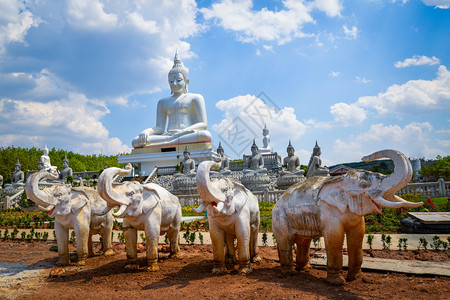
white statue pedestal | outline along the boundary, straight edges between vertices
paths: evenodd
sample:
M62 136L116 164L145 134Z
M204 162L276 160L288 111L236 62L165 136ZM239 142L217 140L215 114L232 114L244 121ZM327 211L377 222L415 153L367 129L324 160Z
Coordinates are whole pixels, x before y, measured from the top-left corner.
M156 146L133 149L131 155L118 156L118 162L122 164L132 163L133 164L140 164L141 175L149 175L156 166L161 167L171 167L176 166L179 162L183 160L183 153L186 148L186 146L190 153L190 157L196 161L196 166L201 162L207 160L214 160L220 157L219 156L216 151L214 151L210 142L199 142L201 143L184 144L164 146Z

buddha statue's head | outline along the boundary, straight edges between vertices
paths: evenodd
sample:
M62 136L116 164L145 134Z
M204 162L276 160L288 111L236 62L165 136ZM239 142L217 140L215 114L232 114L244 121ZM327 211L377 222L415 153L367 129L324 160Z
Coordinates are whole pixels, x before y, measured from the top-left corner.
M49 152L49 151L46 145L45 146L45 147L43 151L43 155L48 156Z
M293 156L295 152L295 150L291 143L290 139L289 141L289 144L287 148L288 157L289 156Z
M253 156L257 155L259 151L258 147L255 142L255 140L254 140L252 145L251 147L251 151Z
M217 148L217 152L220 156L224 155L224 151L223 146L222 148L220 141L219 143L219 147Z
M313 154L316 156L320 156L321 154L321 149L316 140L316 144L314 148L313 149Z
M188 147L186 147L183 153L185 160L191 159L190 158L190 153L188 149L186 148Z
M68 158L67 160L67 156L66 155L62 162L63 163L63 167L66 168L68 167L69 163Z
M168 81L171 89L171 93L176 95L177 94L187 93L188 91L189 78L188 75L188 69L184 66L179 57L178 52L176 52L174 60L174 64L168 75Z
M15 171L17 172L21 170L21 165L18 159L17 162L15 165Z

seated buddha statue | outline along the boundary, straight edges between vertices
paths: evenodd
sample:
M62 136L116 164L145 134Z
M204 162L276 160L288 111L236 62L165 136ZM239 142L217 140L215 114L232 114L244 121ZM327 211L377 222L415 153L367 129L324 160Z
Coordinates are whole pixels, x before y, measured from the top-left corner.
M329 176L329 169L326 167L322 167L322 161L320 157L321 153L321 149L318 145L317 141L316 140L316 144L314 148L313 147L313 152L311 156L307 171L307 178L309 178L315 176Z
M168 75L168 80L172 94L171 96L159 100L157 105L156 122L156 126L142 131L138 136L133 139L132 144L133 148L139 148L157 146L167 146L177 144L207 142L211 142L211 133L206 130L207 126L207 122L205 102L201 94L188 93L188 83L189 85L188 71L181 61L177 52L174 59L174 64Z
M43 151L43 155L40 157L40 161L38 162L38 166L39 170L45 170L55 175L58 175L57 167L51 165L50 157L48 156L49 152L49 151L46 145Z
M224 150L220 142L219 141L219 145L217 149L217 153L219 154L219 158L218 158L217 162L220 162L221 166L220 166L219 170L216 171L211 169L210 172L210 174L215 175L220 175L227 176L232 174L231 170L229 168L229 158L224 154Z
M267 170L264 166L264 160L263 156L259 153L258 147L255 142L254 140L251 149L252 155L250 159L248 160L247 164L247 168L243 169L244 176L245 175L267 174Z
M21 165L18 159L15 165L15 170L12 175L11 182L10 184L5 184L5 187L4 192L9 195L16 192L18 191L16 189L25 187L24 186L24 179L25 179L23 170L22 172L21 169Z
M291 143L289 140L289 144L287 148L287 152L288 156L283 159L283 166L287 166L286 167L280 174L281 176L288 175L299 175L299 176L304 174L304 169L303 171L300 167L300 161L299 157L295 155L295 150Z
M66 177L68 176L72 176L73 175L73 171L72 168L69 167L69 160L68 160L66 155L62 162L63 164L63 169L60 170L60 178L62 181L66 181Z
M175 173L174 176L177 177L183 176L192 177L196 175L195 168L195 162L194 160L190 158L190 153L188 149L187 150L187 146L183 153L185 159L180 162L180 173Z

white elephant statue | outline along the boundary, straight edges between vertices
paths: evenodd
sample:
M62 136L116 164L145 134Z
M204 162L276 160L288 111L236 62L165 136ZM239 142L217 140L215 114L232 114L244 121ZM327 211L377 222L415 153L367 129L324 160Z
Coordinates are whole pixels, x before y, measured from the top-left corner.
M373 212L381 212L381 207L394 208L406 207L411 208L422 206L422 202L418 203L408 202L395 195L395 192L406 186L411 179L412 169L408 158L403 154L397 151L388 149L376 152L361 159L366 162L382 158L391 158L394 163L394 173L387 176L363 170L351 170L345 175L337 177L312 177L289 188L282 196L273 208L272 215L272 222L273 232L277 242L279 256L283 275L295 273L293 268L292 249L293 242L297 244L296 269L300 270L310 267L308 263L310 243L313 238L324 237L327 256L327 276L326 281L331 284L344 284L344 279L339 275L343 262L342 248L345 234L347 239L348 256L349 258L347 280L354 280L361 270L362 258L362 246L365 229L364 215Z
M243 274L251 273L250 261L255 262L260 261L259 253L257 244L260 215L258 201L256 197L240 183L233 182L227 178L219 178L211 182L209 175L211 167L219 169L221 164L211 161L204 161L198 167L196 181L198 192L202 200L201 205L193 211L200 213L206 209L208 214L209 230L212 242L214 262L213 274L219 274L228 272L225 266L224 242L226 243L227 253L231 259L235 260L234 241L237 238L239 265L238 273Z
M167 232L170 243L170 257L175 257L179 255L178 236L182 216L180 203L178 198L159 185L152 183L143 185L135 181L127 181L113 186L113 180L116 175L120 175L124 176L129 175L132 169L131 163L124 169L112 167L103 171L99 178L98 187L99 194L108 202L108 208L102 214L110 210L116 206L120 207L118 212L113 214L114 216L123 217L123 230L126 243L126 248L127 260L125 268L130 269L135 269L139 268L137 260L137 230L144 230L146 236L147 254L147 271L155 271L159 270L158 263L158 246L159 236Z
M66 184L55 184L40 191L38 184L40 180L44 178L54 180L59 178L44 170L31 174L27 180L25 187L27 196L36 203L39 209L47 212L50 217L55 218L55 231L57 242L59 258L58 265L65 265L69 264L69 253L68 249L69 233L69 229L74 229L77 241L78 265L85 265L86 258L93 255L92 244L92 235L98 233L102 236L104 256L114 255L111 244L113 223L113 217L111 212L102 216L97 216L93 214L93 210L103 210L107 207L107 203L103 200L95 190L83 187L79 188L72 187Z

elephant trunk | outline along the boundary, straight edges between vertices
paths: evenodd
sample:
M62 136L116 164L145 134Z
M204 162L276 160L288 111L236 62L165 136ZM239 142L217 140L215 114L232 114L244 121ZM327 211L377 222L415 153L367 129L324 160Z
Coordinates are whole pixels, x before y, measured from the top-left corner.
M57 200L53 196L50 189L44 190L40 190L38 184L40 180L44 178L54 180L59 179L57 177L44 170L42 171L31 174L26 182L25 188L28 199L29 198L36 203L42 207L45 208L49 206L56 206Z
M223 209L223 207L226 197L217 186L211 183L209 176L210 168L219 169L221 165L213 161L206 161L199 164L197 172L196 181L198 192L202 200L202 204L195 210L198 213L202 212L206 207L207 205L212 204L218 211L221 204Z
M405 155L398 151L389 149L385 149L387 150L382 150L369 155L362 158L363 161L368 162L381 158L389 158L393 160L394 164L394 171L391 175L384 177L381 181L380 188L383 192L383 197L391 201L396 202L394 198L395 192L406 186L412 178L412 168L410 163L408 159Z
M121 176L129 175L132 169L131 164L127 164L126 168L122 169L114 167L106 169L103 171L99 178L98 185L98 192L101 197L107 202L108 206L112 207L116 206L129 205L129 200L126 196L121 193L116 192L112 185L113 179L115 175L123 175Z

